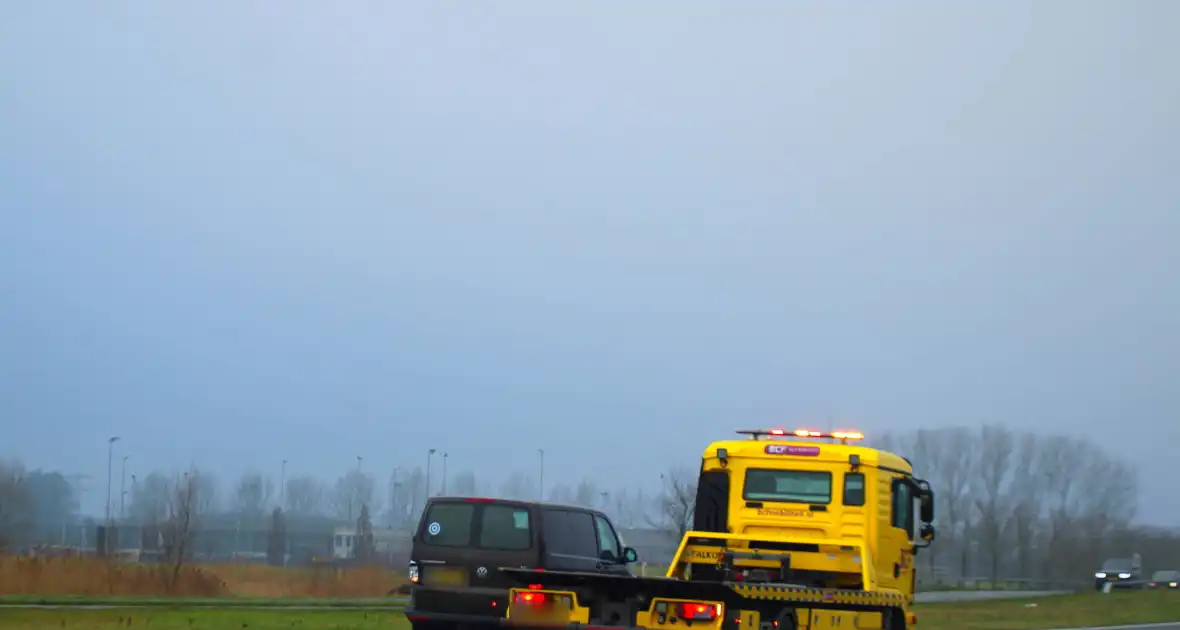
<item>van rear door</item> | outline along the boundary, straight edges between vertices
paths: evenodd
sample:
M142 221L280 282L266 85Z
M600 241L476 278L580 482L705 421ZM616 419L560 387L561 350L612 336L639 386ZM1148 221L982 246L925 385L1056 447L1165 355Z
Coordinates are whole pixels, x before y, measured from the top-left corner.
M420 584L427 588L508 588L513 584L498 571L498 567L537 567L538 561L535 515L530 505L489 499L445 499L431 499L424 513L415 538L414 555L419 568Z

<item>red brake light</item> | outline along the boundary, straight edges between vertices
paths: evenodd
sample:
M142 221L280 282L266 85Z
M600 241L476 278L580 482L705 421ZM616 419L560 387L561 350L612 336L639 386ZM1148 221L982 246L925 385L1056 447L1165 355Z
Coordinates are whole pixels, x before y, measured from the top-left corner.
M516 602L531 605L539 605L545 602L545 593L524 592L516 594Z
M679 604L677 614L678 617L684 620L701 621L712 621L722 614L722 604L714 604L698 602L688 602Z
M780 436L785 435L785 431L782 429L770 429L769 433L772 435Z
M477 497L475 498L465 498L466 502L473 503L490 503L494 502L494 499L488 498Z

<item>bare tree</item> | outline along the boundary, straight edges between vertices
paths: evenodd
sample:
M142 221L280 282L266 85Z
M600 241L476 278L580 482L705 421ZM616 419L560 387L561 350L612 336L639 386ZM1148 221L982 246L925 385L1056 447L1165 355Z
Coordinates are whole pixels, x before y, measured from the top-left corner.
M167 475L159 471L153 471L133 485L130 512L131 516L141 525L155 524L163 521L167 518L169 505L173 501L171 495L173 488L172 479Z
M536 495L536 482L531 476L523 472L515 471L510 474L501 485L500 494L501 498L520 499L535 499Z
M11 461L0 461L0 552L17 546L26 539L32 528L31 517L34 507L23 466L19 462Z
M1011 492L1013 507L1012 523L1019 576L1030 577L1033 560L1033 547L1038 533L1037 527L1042 508L1044 485L1043 465L1039 441L1035 433L1028 432L1020 436L1016 452L1015 474Z
M595 483L590 479L582 479L579 483L574 492L574 504L582 507L593 508L598 507L600 493Z
M287 531L285 518L281 508L276 507L272 512L271 527L268 534L267 545L267 559L269 564L273 566L285 565L287 544Z
M1078 518L1082 485L1076 482L1080 471L1089 467L1088 458L1095 455L1081 439L1067 436L1057 436L1042 440L1040 450L1042 477L1047 497L1052 497L1052 502L1045 507L1048 513L1044 574L1052 576L1065 574L1072 570L1073 534L1074 525Z
M454 495L469 496L475 496L477 493L477 486L475 474L470 471L464 471L455 475L450 484L451 491Z
M420 507L419 502L424 497L424 475L421 468L416 467L408 470L399 469L391 479L390 502L391 521L393 525L404 527L416 522L416 516Z
M256 471L249 471L242 475L237 485L235 496L235 507L238 512L249 514L263 514L270 502L274 487L273 482L267 477Z
M359 562L366 563L372 562L376 554L372 522L369 509L367 504L362 504L360 508L360 514L357 520L356 527L356 543L353 548L354 556Z
M198 472L194 469L177 478L168 508L168 519L160 530L164 545L164 554L169 567L166 588L170 593L176 590L184 564L190 559L196 526L196 510L198 482Z
M567 505L573 505L576 501L574 489L567 484L557 483L550 486L547 499L555 503L559 503Z
M220 487L217 477L205 471L195 479L196 487L195 509L197 514L205 514L214 513L218 511L220 507Z
M1008 493L1014 470L1010 463L1015 440L1012 432L1004 427L996 425L982 426L979 436L979 459L977 463L976 487L972 489L979 520L978 537L986 553L991 558L990 576L994 582L998 581L1001 556L1005 549L1003 545L1003 533L1013 515Z
M285 497L286 509L288 513L306 515L318 515L324 512L324 491L321 483L313 477L303 476L292 478L286 482Z
M681 539L692 523L694 514L696 495L696 476L693 470L683 467L670 470L662 475L663 489L658 498L659 514L657 518L645 517L649 525L666 531Z
M338 479L331 495L331 504L334 514L342 518L355 519L362 505L367 504L377 509L379 504L375 481L372 476L362 470L350 469L347 473Z

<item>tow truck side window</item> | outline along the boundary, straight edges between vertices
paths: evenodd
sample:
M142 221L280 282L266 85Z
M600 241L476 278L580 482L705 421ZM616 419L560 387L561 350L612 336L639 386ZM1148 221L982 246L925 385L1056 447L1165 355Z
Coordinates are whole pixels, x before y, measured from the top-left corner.
M750 468L746 473L743 488L743 498L748 501L762 501L819 504L830 504L832 496L832 474L825 471L760 469Z
M915 506L912 486L904 479L895 479L892 483L892 499L891 522L893 527L904 530L912 541L914 537L914 512Z
M846 473L844 476L843 501L843 505L848 506L864 506L865 502L865 478L863 473Z

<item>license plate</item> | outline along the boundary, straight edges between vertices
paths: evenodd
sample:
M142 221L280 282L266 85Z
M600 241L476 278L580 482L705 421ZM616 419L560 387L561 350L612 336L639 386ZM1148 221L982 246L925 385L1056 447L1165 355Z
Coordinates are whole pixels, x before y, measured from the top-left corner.
M542 623L557 622L565 626L570 620L570 603L564 598L557 601L550 599L538 602L523 602L519 600L512 604L509 615L513 622L522 623Z
M423 578L423 582L428 585L434 586L453 587L461 587L466 586L467 578L467 573L464 569L452 567L426 567Z

